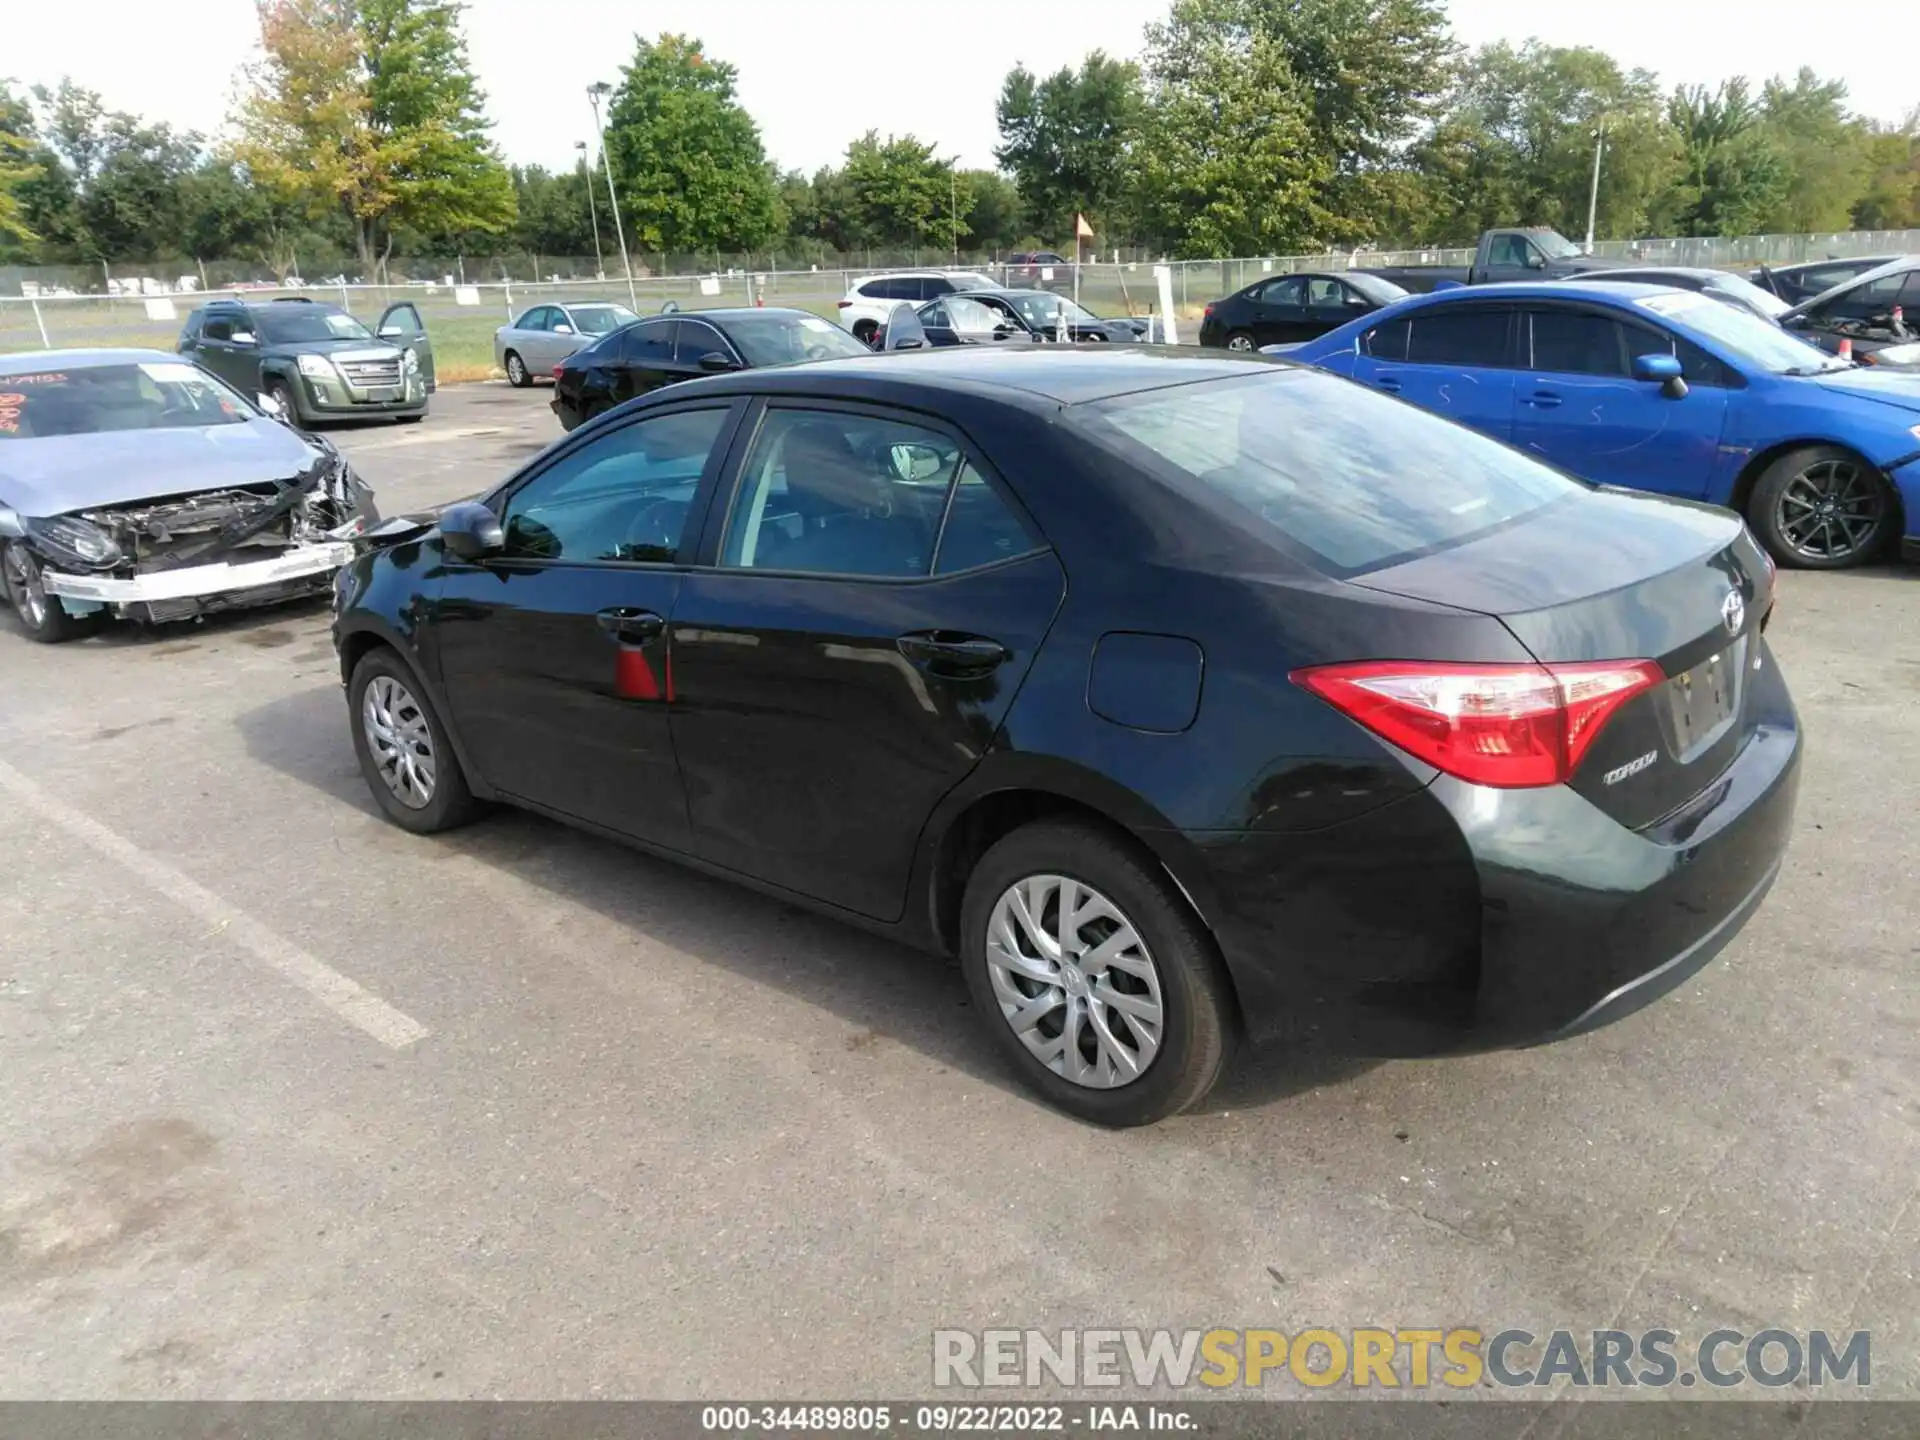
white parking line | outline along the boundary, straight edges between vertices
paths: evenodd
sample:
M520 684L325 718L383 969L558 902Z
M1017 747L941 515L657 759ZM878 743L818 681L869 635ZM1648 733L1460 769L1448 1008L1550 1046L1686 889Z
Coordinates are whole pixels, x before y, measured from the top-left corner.
M182 907L217 928L266 967L309 993L313 998L384 1045L399 1050L428 1035L426 1028L177 870L147 854L130 841L48 792L7 764L0 762L0 789L9 793L17 802L115 862Z

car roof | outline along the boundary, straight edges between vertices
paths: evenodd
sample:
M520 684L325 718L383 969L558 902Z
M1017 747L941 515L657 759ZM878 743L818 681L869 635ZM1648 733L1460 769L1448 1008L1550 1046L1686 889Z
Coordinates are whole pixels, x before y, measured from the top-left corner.
M1672 265L1636 265L1605 268L1582 278L1598 281L1607 276L1671 275L1706 280L1717 278L1741 278L1712 268Z
M690 310L681 310L668 313L640 316L641 321L659 320L700 319L708 321L720 321L735 320L758 316L781 315L810 318L820 318L811 312L797 307L751 306L733 306Z
M41 374L53 371L143 363L185 364L177 354L142 348L99 348L34 351L0 355L0 375Z
M852 283L861 284L878 279L901 278L949 278L955 276L983 276L984 271L963 269L918 269L877 271L861 275Z
M937 409L940 394L963 393L1036 408L1081 404L1120 395L1215 379L1228 379L1271 372L1277 362L1262 357L1244 358L1196 347L959 346L845 357L724 376L689 383L716 390L864 398Z
M1411 296L1395 303L1396 308L1473 300L1513 300L1550 298L1588 300L1618 306L1635 299L1671 295L1671 287L1650 283L1593 281L1580 279L1550 281L1520 281L1459 287Z
M1871 266L1879 266L1910 257L1898 254L1867 257L1831 257L1785 265L1759 267L1769 269L1774 273L1788 273L1836 265L1867 263Z

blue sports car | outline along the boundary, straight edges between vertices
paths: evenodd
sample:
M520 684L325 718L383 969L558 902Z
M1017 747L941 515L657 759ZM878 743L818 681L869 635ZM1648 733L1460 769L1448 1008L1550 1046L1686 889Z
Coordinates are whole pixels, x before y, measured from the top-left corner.
M1300 345L1267 349L1346 376L1466 424L1590 481L1704 500L1738 509L1781 564L1836 569L1870 560L1901 538L1902 554L1920 559L1920 375L1856 367L1800 341L1770 322L1697 293L1650 285L1567 282L1489 285L1411 297Z

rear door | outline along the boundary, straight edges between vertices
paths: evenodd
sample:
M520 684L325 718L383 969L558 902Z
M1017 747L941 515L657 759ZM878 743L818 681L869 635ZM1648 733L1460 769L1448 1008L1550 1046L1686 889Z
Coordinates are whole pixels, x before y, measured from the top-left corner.
M1305 338L1300 332L1305 320L1305 281L1294 275L1269 281L1254 292L1251 323L1256 343L1260 345L1278 343Z
M1513 443L1564 469L1597 482L1690 497L1705 496L1716 470L1727 405L1725 382L1707 383L1720 368L1687 343L1682 367L1693 372L1686 396L1674 398L1659 384L1634 378L1631 365L1636 354L1677 354L1677 337L1624 319L1615 312L1597 308L1538 304L1527 307L1523 317L1530 367L1521 373L1515 408Z
M1429 305L1369 332L1354 363L1355 378L1501 440L1511 438L1514 412L1516 310L1508 303L1464 303Z
M416 306L411 302L401 302L390 306L380 317L377 328L377 335L398 347L413 353L426 389L431 394L437 387L433 350L425 324Z
M686 574L672 619L673 734L687 788L696 852L709 861L877 919L901 916L914 843L936 802L968 773L993 739L1065 592L1061 566L972 445L938 420L885 408L811 403L770 405L750 427L736 475L711 508L700 567Z

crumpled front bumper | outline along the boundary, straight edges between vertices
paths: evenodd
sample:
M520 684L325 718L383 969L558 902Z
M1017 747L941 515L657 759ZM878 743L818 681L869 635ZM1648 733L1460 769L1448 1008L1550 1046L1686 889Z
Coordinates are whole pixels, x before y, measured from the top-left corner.
M216 563L155 571L125 578L74 574L45 567L40 577L47 593L74 600L113 605L127 605L219 596L233 591L256 589L334 572L352 560L356 546L350 541L331 541L293 547L261 560L241 563Z

